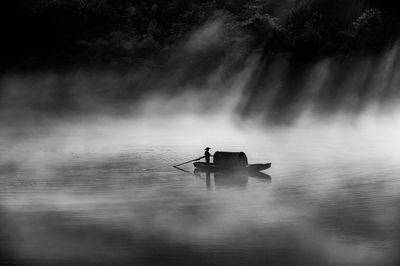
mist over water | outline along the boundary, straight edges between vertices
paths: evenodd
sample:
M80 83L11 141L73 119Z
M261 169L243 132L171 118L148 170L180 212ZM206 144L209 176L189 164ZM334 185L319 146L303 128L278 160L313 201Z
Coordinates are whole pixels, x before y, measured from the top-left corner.
M159 265L164 264L189 265L397 265L400 260L397 253L400 246L399 221L399 163L400 141L397 137L400 126L400 117L397 109L399 80L399 46L395 45L380 56L339 59L328 58L308 65L295 64L287 58L266 58L256 53L230 55L214 61L213 53L218 50L224 35L223 22L219 20L205 25L169 56L171 69L137 69L127 73L77 71L73 73L34 73L5 76L1 82L0 179L0 246L5 255L4 261L24 265L84 264L103 265ZM191 164L182 167L186 172L175 169L172 165L201 156L206 145L216 150L245 151L251 163L272 162L272 168L259 176L226 176L195 174Z
M2 119L7 120L12 116L21 114L26 117L22 122L33 120L37 122L54 119L59 120L60 115L70 118L86 116L105 117L158 117L167 115L194 114L209 114L253 121L259 119L261 124L269 123L278 124L292 124L304 117L329 121L337 116L347 117L351 120L372 112L374 116L391 114L396 111L400 78L399 69L400 59L398 41L379 54L370 55L361 53L344 56L328 57L307 61L295 60L288 55L263 54L263 50L256 51L247 49L249 36L244 33L240 35L229 28L229 17L223 16L209 21L191 34L178 45L164 54L164 66L151 65L133 68L129 71L119 72L115 70L78 70L58 73L49 71L45 72L9 73L2 77L0 89L1 95L0 107L2 111ZM225 43L228 36L231 43Z

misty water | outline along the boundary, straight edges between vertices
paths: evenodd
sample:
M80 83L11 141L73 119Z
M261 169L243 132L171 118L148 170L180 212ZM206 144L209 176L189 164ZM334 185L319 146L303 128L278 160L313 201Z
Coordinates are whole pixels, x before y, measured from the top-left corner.
M396 265L399 260L400 188L398 155L400 151L400 142L397 137L399 122L367 118L354 123L341 121L333 123L306 122L288 127L259 127L232 122L228 119L193 116L143 120L100 120L72 121L46 127L27 126L2 132L1 146L0 199L1 249L6 251L5 262L33 265L253 265ZM272 167L261 174L250 176L239 174L227 175L196 173L192 164L183 165L181 171L171 166L201 156L206 145L212 147L214 151L245 151L250 163L272 162Z

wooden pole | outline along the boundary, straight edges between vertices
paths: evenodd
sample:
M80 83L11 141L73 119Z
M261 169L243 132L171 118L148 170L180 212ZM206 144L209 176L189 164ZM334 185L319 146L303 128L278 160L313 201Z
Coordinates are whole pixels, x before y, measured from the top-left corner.
M196 159L185 162L177 165L174 165L174 167L180 166L188 163L200 160L206 156L201 156L203 157L200 157Z

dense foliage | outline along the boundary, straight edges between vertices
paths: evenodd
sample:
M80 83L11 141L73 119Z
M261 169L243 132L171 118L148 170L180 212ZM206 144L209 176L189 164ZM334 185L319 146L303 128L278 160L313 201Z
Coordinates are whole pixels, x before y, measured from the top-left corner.
M249 50L261 48L265 54L290 53L296 58L312 59L316 57L363 52L378 52L395 41L399 33L398 9L388 1L296 0L275 1L271 0L202 0L173 0L169 1L155 0L150 1L136 0L23 0L19 1L2 1L2 6L9 2L11 6L2 9L3 44L7 47L2 51L3 66L67 66L81 64L133 65L155 60L184 41L191 32L206 22L216 18L224 17L225 28L229 31L224 49L230 50L244 47Z

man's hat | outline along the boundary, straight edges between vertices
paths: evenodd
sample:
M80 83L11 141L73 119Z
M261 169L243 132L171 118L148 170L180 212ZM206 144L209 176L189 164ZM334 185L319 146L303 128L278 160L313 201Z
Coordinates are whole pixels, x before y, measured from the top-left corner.
M210 147L206 147L205 150L207 150L212 149Z

